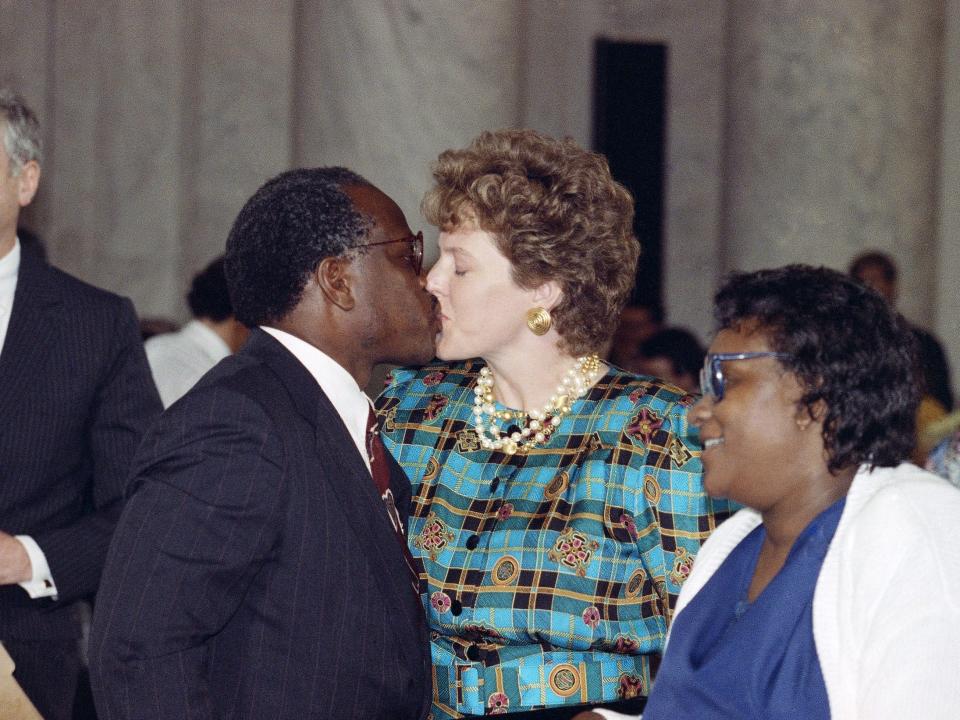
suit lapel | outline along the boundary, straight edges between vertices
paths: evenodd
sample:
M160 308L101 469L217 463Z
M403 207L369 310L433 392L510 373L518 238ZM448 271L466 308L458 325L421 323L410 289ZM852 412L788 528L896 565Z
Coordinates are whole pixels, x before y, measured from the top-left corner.
M260 330L255 330L243 351L257 355L271 367L285 386L298 412L314 427L318 458L325 470L324 474L350 522L354 535L354 544L369 562L383 591L382 598L399 617L401 613L421 613L420 605L412 590L404 559L380 496L352 438L334 407L305 367L274 338ZM393 625L397 632L403 632L404 622Z
M10 320L0 356L0 417L4 416L11 403L18 402L23 392L29 391L37 375L37 368L42 367L42 360L54 335L54 329L59 320L56 310L62 303L55 288L54 279L48 266L31 252L22 250L20 265Z

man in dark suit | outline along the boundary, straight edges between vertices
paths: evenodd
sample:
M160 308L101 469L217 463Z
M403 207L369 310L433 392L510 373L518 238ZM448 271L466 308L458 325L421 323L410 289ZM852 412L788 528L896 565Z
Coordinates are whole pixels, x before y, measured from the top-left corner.
M0 88L0 298L0 578L0 640L17 665L14 676L46 719L69 718L81 665L78 644L81 631L78 601L95 593L122 497L130 462L143 431L161 410L144 353L133 308L130 301L87 285L47 265L40 254L17 240L16 226L20 210L32 201L40 178L40 139L37 119L19 96Z
M423 363L433 356L436 323L421 275L422 235L412 235L400 207L364 179L340 167L289 171L264 184L240 212L227 241L226 272L237 319L255 328L243 350L221 362L165 413L146 437L136 458L129 498L110 549L94 619L90 650L94 693L101 720L243 718L402 720L425 718L430 705L431 679L427 631L403 534L410 498L409 482L370 429L371 404L362 390L376 362Z

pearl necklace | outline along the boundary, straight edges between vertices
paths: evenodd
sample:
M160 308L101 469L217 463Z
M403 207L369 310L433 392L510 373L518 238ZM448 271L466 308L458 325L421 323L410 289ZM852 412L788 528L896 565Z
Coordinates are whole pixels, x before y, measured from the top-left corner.
M474 420L481 445L484 449L501 450L508 455L525 452L536 445L546 443L561 422L562 416L569 412L573 403L582 396L591 385L600 368L601 364L597 353L578 358L575 366L569 369L551 397L542 409L529 411L497 411L494 404L494 376L489 367L482 367L474 389ZM528 418L519 431L515 431L508 436L502 436L498 421L519 420L524 417Z

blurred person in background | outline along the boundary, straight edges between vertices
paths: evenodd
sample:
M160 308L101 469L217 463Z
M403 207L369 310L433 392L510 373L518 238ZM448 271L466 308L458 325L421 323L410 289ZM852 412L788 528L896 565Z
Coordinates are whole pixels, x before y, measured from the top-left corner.
M0 389L0 624L0 640L16 664L14 677L46 720L70 719L82 664L79 642L82 624L81 604L96 592L108 547L121 506L130 463L142 434L162 409L144 354L133 306L129 300L91 286L47 264L41 252L18 239L17 222L21 210L33 201L41 176L41 149L39 121L20 96L0 87Z
M656 377L674 385L689 393L699 393L699 371L702 366L705 350L695 336L685 328L663 328L639 344L635 367L625 368L639 374Z
M660 330L663 326L665 314L663 308L658 304L647 304L645 305L628 305L620 312L618 323L609 344L609 358L612 363L622 368L632 370L636 367L637 353L639 345Z
M236 319L231 302L224 270L224 259L220 256L194 277L187 299L193 319L177 332L156 335L145 342L147 358L164 407L168 407L188 391L202 376L222 359L240 349L249 335L249 329Z
M935 430L953 408L953 394L949 366L940 341L931 332L912 324L911 329L917 341L919 369L918 378L922 391L917 418L917 438L912 457L915 462L922 465L928 453L944 435L936 435ZM898 294L898 268L890 255L877 251L868 251L858 256L850 263L849 274L864 284L880 293L891 306L895 307Z

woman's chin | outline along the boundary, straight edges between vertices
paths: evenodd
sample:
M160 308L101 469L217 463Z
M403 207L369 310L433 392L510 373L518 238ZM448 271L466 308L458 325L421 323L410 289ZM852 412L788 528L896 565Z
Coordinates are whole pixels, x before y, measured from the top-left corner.
M436 357L443 361L450 362L464 360L474 356L465 353L462 348L459 348L454 344L445 339L443 331L436 335Z
M718 478L716 473L711 473L705 466L703 477L703 481L704 489L711 498L718 499L726 498L727 486L722 482L722 478Z

